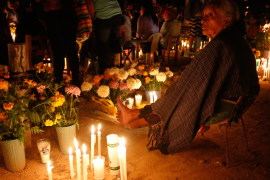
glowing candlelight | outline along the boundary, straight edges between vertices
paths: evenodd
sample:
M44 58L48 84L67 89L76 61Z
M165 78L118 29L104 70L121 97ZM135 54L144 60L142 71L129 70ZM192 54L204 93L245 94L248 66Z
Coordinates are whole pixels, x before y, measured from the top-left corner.
M142 96L140 95L135 95L135 105L137 106L141 105L142 100Z
M77 143L76 138L74 138L74 144L75 142L76 151L75 149L76 155L77 169L77 180L81 180L81 161L80 163L81 153L79 148L78 150L78 141Z
M74 178L75 175L74 174L73 161L72 149L70 146L69 151L69 155L70 153L69 157L70 169L70 173L71 179Z
M98 138L98 155L101 155L101 133L100 128L101 130L101 124L99 124L98 127L98 132L97 130Z
M52 180L52 170L53 166L50 166L51 162L49 161L47 164L47 169L49 180Z
M155 92L153 92L153 102L156 102L157 98L157 96Z
M87 167L89 164L89 156L90 155L86 154L86 147L84 143L83 146L83 179L86 180L87 180Z
M96 142L96 135L94 133L95 129L93 125L92 124L91 135L91 170L93 170L93 166L92 162L94 159L94 146Z
M154 103L153 102L153 94L154 93L150 92L150 104Z

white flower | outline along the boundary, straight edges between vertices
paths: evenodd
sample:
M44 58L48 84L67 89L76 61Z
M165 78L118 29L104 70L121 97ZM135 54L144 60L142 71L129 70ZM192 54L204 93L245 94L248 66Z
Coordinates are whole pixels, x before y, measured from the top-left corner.
M157 74L156 77L156 78L158 82L162 82L166 81L166 74L163 72L161 72Z
M135 75L137 71L135 68L131 68L128 70L128 74L131 76Z
M92 89L93 85L91 83L87 82L83 82L81 85L81 90L84 91L90 91Z
M127 86L129 89L135 89L136 87L136 80L134 78L130 78L126 80Z
M164 73L169 77L172 77L173 76L173 72L172 71L168 71Z
M89 75L84 76L83 81L86 82L91 82L93 80L93 76L88 74Z
M131 65L131 68L133 68L137 66L138 65L138 61L133 61Z
M98 88L97 93L100 97L104 98L108 97L110 93L110 89L109 86L103 85L102 85Z
M120 69L116 67L112 67L109 71L110 76L111 75L118 74L119 70Z
M120 69L118 73L118 77L120 80L124 80L127 79L128 75L128 72L123 69Z
M136 88L134 89L139 89L141 87L141 83L140 79L136 79Z
M154 76L158 74L159 72L159 68L153 68L155 69L151 69L149 72L150 75Z

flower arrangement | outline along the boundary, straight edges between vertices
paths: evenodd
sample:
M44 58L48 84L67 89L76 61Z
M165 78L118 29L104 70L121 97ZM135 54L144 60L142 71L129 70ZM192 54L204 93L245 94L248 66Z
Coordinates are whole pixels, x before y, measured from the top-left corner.
M96 92L99 97L104 98L111 100L114 105L117 101L117 98L120 94L122 102L123 101L125 101L128 93L131 89L135 89L140 87L137 86L140 86L139 80L136 80L132 78L128 78L130 75L135 73L136 69L133 69L129 71L123 70L125 69L120 69L116 67L112 67L111 69L106 69L103 75L96 75L93 79L86 77L85 76L84 81L81 86L82 91L86 93L90 91L91 90L95 92Z
M32 133L42 133L43 131L38 126L34 126L30 127L30 123L33 122L31 118L31 112L32 106L36 100L35 95L27 93L19 95L18 90L18 84L9 82L8 77L9 79L9 74L5 74L0 76L0 140L18 139L24 142L25 138L24 135L26 130L30 129ZM37 85L36 81L26 79L25 83L27 86L26 92L29 92L29 90Z
M260 49L269 50L270 50L270 31L268 27L266 28L262 28L258 31L255 33L254 40L251 42L256 44L256 48Z
M163 85L164 82L167 82L167 79L172 77L173 76L173 72L169 70L169 69L167 66L165 72L161 72L160 69L161 69L160 64L161 63L153 63L152 65L148 67L147 65L141 65L137 66L137 70L135 74L134 73L134 78L140 80L141 85L141 89L143 89L149 91L161 91L161 89Z
M78 123L79 101L78 96L80 96L81 90L77 87L70 84L71 78L68 76L65 82L58 84L53 82L54 79L52 75L52 69L45 64L39 63L36 67L36 76L39 78L40 82L36 88L38 94L39 100L33 108L32 114L32 118L36 120L41 119L41 120L45 126L49 126L66 127L74 124L79 125Z

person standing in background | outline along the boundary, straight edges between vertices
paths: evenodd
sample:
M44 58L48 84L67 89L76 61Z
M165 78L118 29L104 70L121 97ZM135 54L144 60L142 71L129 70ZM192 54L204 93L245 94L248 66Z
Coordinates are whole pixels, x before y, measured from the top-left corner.
M76 13L75 8L75 4L74 0L46 0L44 7L44 11L46 12L47 22L46 21L48 37L50 41L51 46L54 58L54 62L53 64L54 70L54 74L56 79L55 82L58 83L62 82L63 78L64 62L64 57L66 56L71 68L72 74L72 84L76 85L76 86L80 87L79 78L79 61L76 49L76 38L78 22Z
M98 52L98 56L99 74L103 74L105 70L110 67L110 63L112 56L111 50L114 55L114 66L120 66L120 52L121 54L120 37L121 15L122 14L120 6L117 0L85 0L88 11L91 16L93 23L94 30Z

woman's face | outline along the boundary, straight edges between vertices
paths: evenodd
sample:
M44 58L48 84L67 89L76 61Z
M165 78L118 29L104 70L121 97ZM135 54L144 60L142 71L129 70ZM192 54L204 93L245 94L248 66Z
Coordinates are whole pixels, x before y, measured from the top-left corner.
M223 29L229 25L228 23L229 21L222 17L220 9L215 6L216 5L210 4L206 6L204 10L204 15L202 21L201 19L202 27L202 32L205 36L206 35L212 39L213 38Z

